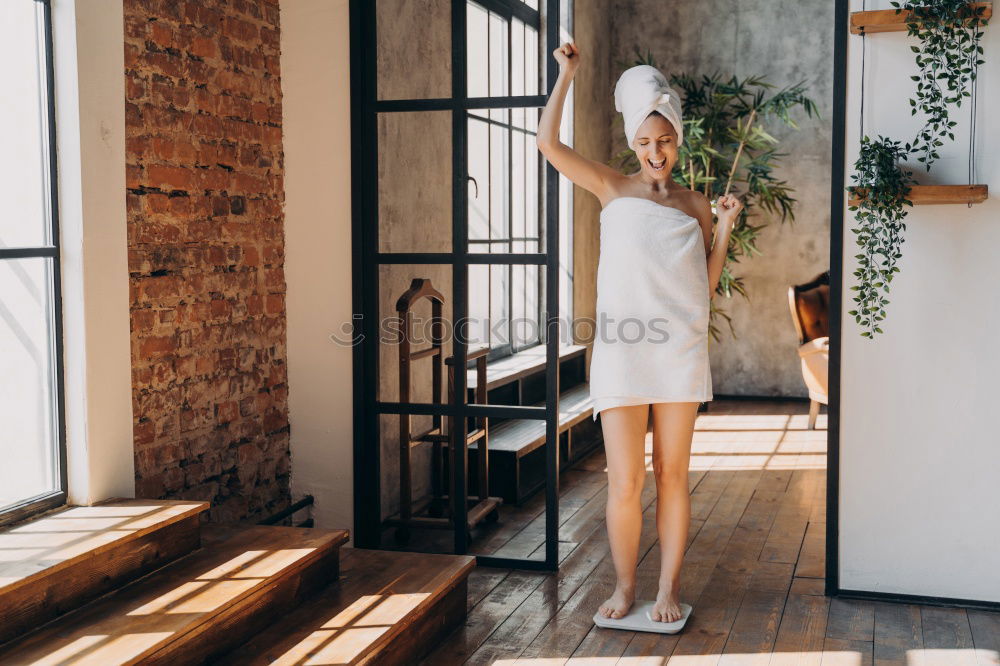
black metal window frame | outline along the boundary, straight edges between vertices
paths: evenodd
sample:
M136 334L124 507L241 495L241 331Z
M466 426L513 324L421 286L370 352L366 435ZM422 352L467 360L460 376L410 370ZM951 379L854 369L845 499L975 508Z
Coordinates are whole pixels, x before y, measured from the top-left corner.
M67 481L62 308L58 202L53 49L51 8L50 0L28 0L34 3L42 18L43 55L44 59L42 71L45 78L40 90L45 96L44 132L45 148L44 162L46 166L48 190L46 194L50 215L48 230L49 244L27 247L0 247L0 261L31 258L50 259L50 279L52 338L48 341L53 357L51 384L55 387L52 433L56 441L49 443L56 448L54 459L58 467L55 475L58 487L53 491L25 499L17 503L0 509L0 526L22 520L34 514L57 507L65 503L67 495Z
M354 261L352 292L355 316L360 314L362 343L354 345L353 381L354 397L354 540L358 548L378 548L381 541L381 472L379 444L379 415L424 414L456 417L450 447L465 464L451 465L456 498L467 496L467 424L471 416L544 420L546 426L546 480L545 560L475 555L479 565L542 571L558 571L559 466L558 425L559 401L558 351L559 336L559 174L551 164L545 163L543 200L546 219L544 252L515 254L470 253L468 239L468 111L472 109L544 107L558 74L558 65L553 58L544 59L544 95L469 98L467 93L466 0L451 0L451 98L377 100L376 46L377 42L375 2L371 0L350 0L352 152L352 245ZM379 267L384 264L444 264L452 266L453 324L468 318L468 275L470 265L513 264L545 266L545 294L542 319L546 350L546 403L544 407L467 404L467 374L456 372L452 402L440 405L378 401L378 323ZM378 252L378 113L417 111L452 111L452 252ZM549 53L560 44L560 0L545 0L540 37L543 53ZM537 13L525 5L504 0L476 0L485 7L513 14L529 23ZM462 336L453 335L453 354L459 367L466 367L468 344ZM464 528L454 530L454 554L468 554L468 535ZM456 525L466 525L468 509L465 502L453 501L452 513Z

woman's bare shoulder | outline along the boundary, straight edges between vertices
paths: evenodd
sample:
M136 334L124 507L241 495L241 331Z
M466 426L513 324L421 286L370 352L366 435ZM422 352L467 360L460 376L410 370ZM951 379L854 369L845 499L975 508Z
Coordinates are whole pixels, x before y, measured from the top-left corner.
M684 188L683 200L683 207L687 213L696 218L701 219L707 216L710 220L712 215L711 203L707 196L700 191Z
M605 183L605 188L602 193L597 195L602 208L606 206L614 199L625 196L630 196L630 192L634 187L634 178L616 171L609 176Z

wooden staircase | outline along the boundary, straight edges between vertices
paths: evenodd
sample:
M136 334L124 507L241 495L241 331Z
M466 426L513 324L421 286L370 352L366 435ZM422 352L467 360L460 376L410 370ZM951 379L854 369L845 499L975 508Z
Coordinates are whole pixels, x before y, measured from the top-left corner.
M467 576L475 563L475 557L361 550L341 547L349 539L348 531L269 526L202 526L199 515L209 507L201 502L121 500L90 507L69 508L0 532L0 664L141 664L263 663L301 664L318 659L325 663L407 664L420 658L466 617Z

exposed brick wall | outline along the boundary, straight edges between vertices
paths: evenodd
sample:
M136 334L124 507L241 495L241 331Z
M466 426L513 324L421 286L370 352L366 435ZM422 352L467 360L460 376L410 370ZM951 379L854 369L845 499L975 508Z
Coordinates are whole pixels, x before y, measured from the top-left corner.
M286 337L283 226L283 169L278 0L124 0L125 40L127 199L132 345L136 490L139 497L212 500L212 519L242 519L272 512L289 502L289 430L287 412Z

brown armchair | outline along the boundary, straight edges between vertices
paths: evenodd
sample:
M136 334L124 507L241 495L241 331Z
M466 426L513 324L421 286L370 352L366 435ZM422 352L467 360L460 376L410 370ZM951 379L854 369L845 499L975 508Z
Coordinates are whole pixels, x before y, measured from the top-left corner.
M789 305L798 336L800 358L803 378L809 392L810 404L808 427L814 429L819 410L819 404L828 404L829 330L828 323L829 301L829 271L825 271L805 284L791 286L788 291Z

